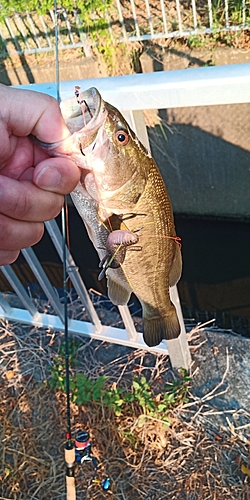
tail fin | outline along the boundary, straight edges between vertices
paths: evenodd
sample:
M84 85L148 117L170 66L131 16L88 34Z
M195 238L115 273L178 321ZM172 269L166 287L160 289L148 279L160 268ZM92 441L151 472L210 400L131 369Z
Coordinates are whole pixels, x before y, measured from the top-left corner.
M174 306L172 306L170 315L163 317L144 317L144 332L143 337L146 344L151 347L158 345L163 339L169 340L177 338L180 334L180 326Z

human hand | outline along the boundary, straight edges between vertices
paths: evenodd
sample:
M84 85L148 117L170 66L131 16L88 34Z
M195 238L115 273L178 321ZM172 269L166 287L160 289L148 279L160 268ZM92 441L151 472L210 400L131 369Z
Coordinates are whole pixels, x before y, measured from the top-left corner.
M50 96L32 91L11 88L0 84L0 266L12 263L18 256L20 249L33 245L41 239L44 231L43 222L58 216L63 204L63 195L70 193L76 186L80 178L80 172L77 166L69 159L61 158L52 158L45 152L31 142L27 135L32 134L42 141L51 143L65 139L70 135L62 117L59 106L56 100Z

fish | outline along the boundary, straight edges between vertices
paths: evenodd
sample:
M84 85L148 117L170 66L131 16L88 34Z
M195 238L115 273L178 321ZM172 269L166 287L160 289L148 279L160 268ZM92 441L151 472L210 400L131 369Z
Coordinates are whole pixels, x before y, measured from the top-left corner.
M177 338L180 334L180 325L174 304L170 300L169 287L173 287L180 279L182 268L182 260L180 244L175 229L172 206L166 187L159 170L153 158L129 126L122 114L114 107L103 100L98 90L94 87L82 92L80 87L75 87L75 96L61 103L62 114L71 134L69 138L56 143L42 143L35 138L32 139L52 156L68 157L81 168L81 180L71 195L73 202L83 220L90 238L99 256L102 269L99 279L106 275L109 300L116 305L123 305L127 304L133 291L141 303L143 318L143 337L146 344L151 347L157 345L164 339L169 340Z

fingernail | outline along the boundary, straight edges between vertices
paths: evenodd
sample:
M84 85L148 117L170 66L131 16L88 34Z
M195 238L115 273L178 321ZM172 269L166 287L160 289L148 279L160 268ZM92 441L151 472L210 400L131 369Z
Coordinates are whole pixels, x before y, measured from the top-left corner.
M36 179L36 183L39 187L44 188L51 188L51 189L56 187L60 184L62 177L60 172L55 168L49 166L45 166L38 175Z

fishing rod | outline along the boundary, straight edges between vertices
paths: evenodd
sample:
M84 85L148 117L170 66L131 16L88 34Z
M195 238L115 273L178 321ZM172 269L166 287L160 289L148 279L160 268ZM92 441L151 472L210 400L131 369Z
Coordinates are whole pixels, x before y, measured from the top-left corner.
M75 471L75 464L81 465L87 461L91 461L94 467L94 471L93 476L90 482L100 485L105 492L109 490L111 483L108 476L101 480L97 478L98 466L98 462L96 458L91 452L92 444L90 439L89 432L78 430L74 441L72 440L71 427L70 388L69 343L68 321L67 294L67 283L68 279L67 270L67 242L68 238L67 225L67 199L65 195L61 215L62 228L63 272L63 287L64 309L65 359L65 374L66 396L67 422L66 443L64 448L64 452L66 468L66 500L76 500ZM55 40L56 72L56 91L58 104L60 102L60 85L59 62L59 36L58 17L57 0L54 0L54 18Z
M69 343L68 320L67 295L67 274L66 253L67 231L66 217L67 209L67 200L65 195L64 200L64 204L61 211L62 233L63 261L63 287L64 309L64 325L65 347L65 371L66 397L67 419L66 443L64 448L64 452L66 468L66 496L67 500L76 500L75 473L74 475L75 461L75 447L72 441L71 428L70 392L69 360ZM57 0L54 0L55 47L56 65L56 78L57 100L60 104L60 86L59 63L59 34L58 21Z

